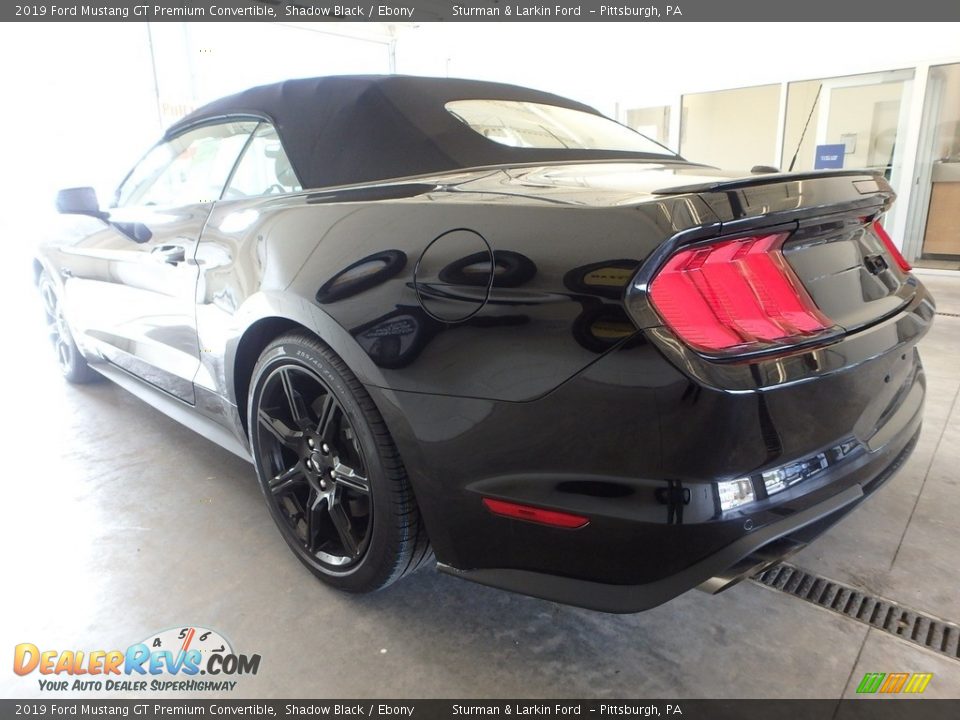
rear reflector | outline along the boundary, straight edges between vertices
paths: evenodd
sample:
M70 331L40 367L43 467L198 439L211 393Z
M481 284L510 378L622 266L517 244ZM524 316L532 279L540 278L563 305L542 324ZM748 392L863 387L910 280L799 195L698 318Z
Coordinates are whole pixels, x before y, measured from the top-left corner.
M910 272L912 267L899 251L888 234L878 220L873 223L873 230L883 243L887 250L901 270L905 272Z
M787 234L779 233L734 239L683 250L670 257L651 283L650 299L666 325L681 339L694 348L709 352L759 349L767 345L804 339L830 329L834 324L817 308L780 251Z
M515 519L524 520L545 525L569 529L574 529L586 526L589 522L588 518L567 513L543 509L490 498L483 498L483 504L494 514Z

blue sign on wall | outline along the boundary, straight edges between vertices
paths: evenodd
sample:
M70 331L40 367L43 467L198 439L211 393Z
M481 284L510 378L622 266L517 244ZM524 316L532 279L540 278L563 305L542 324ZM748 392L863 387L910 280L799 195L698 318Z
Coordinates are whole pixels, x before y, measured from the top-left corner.
M845 151L845 144L835 144L817 145L814 169L834 169L843 168Z

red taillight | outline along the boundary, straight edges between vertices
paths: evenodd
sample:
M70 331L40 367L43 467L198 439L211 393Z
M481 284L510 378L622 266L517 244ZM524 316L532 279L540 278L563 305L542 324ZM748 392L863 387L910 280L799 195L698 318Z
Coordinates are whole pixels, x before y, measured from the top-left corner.
M888 234L878 220L873 223L873 229L875 233L883 243L887 250L901 270L905 272L910 272L912 267L899 251Z
M589 522L588 518L572 514L538 508L490 498L483 498L483 504L494 514L515 519L519 519L541 524L568 529L574 529L586 526Z
M742 350L814 335L831 328L833 324L815 305L782 254L781 247L787 235L781 233L735 239L683 250L670 257L651 283L650 294L653 305L667 326L686 343L702 351L719 352L736 348Z

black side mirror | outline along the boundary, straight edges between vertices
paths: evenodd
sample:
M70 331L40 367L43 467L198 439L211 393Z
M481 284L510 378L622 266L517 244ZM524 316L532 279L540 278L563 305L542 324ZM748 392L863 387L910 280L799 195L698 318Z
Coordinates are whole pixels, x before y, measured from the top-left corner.
M56 197L56 210L62 214L75 214L92 216L104 220L109 217L109 214L100 210L95 190L91 187L79 187L59 190Z

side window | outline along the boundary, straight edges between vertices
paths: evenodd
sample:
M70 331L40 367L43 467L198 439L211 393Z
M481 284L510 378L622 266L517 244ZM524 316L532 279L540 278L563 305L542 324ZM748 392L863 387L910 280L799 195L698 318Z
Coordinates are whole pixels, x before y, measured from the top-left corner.
M158 144L134 168L117 193L117 205L121 207L156 205L161 206L177 206L217 201L236 159L258 123L254 121L247 121L204 126L184 133L169 141Z
M277 132L273 126L264 122L255 133L237 167L223 196L224 200L300 191L302 187L280 142Z

